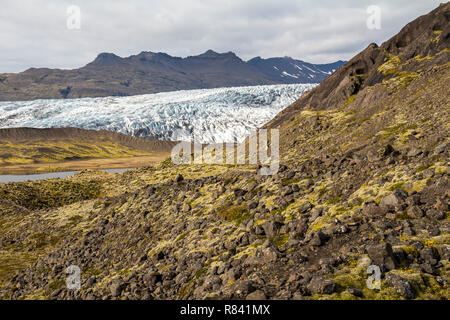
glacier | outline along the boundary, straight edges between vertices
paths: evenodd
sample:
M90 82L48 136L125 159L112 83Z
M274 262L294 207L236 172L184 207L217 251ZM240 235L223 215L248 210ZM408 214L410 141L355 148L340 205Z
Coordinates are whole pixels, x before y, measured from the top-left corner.
M69 99L62 100L58 99L0 102L0 128L23 127L45 128L74 127L83 129L110 130L138 137L154 138L164 140L175 140L194 141L200 143L240 142L253 131L273 119L275 115L300 97L305 91L313 88L318 84L289 84L209 89L186 90L133 96Z

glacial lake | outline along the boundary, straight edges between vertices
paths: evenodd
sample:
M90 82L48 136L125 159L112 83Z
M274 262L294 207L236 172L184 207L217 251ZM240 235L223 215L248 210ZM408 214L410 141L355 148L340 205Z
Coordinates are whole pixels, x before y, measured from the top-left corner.
M27 181L31 181L42 180L46 179L65 178L74 175L80 171L66 171L64 172L45 173L39 174L17 175L0 175L0 183L18 182ZM104 169L99 171L110 173L120 173L133 169L131 168L126 168L122 169Z

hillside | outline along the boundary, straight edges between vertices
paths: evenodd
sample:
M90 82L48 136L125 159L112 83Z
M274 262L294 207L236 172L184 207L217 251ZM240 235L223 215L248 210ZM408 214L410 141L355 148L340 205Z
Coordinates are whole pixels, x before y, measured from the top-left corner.
M96 172L83 172L69 179L0 185L0 297L15 299L376 299L449 299L450 263L449 99L450 85L449 32L450 2L409 24L396 35L379 47L373 44L277 116L266 127L280 129L281 163L279 172L272 176L260 176L255 165L175 165L168 161L115 176ZM75 264L81 268L81 290L67 290L65 268ZM379 266L381 273L380 288L368 288L368 266Z
M8 129L0 129L0 172L11 173L57 171L62 171L87 167L108 168L133 167L136 163L130 163L130 158L138 157L140 161L149 163L162 160L170 155L171 148L175 145L175 142L136 138L121 134L107 131L83 130L75 128L58 128L46 129L24 128L12 128ZM117 159L112 161L107 159ZM85 163L86 159L90 161ZM123 163L119 159L123 159Z
M15 101L20 100L77 98L85 97L126 96L180 90L275 84L308 83L319 83L345 62L340 61L329 64L316 65L286 57L267 59L256 58L246 62L241 59L231 52L221 54L209 50L201 55L184 58L175 57L162 53L144 52L124 58L108 53L100 53L96 59L82 68L71 70L63 70L43 68L32 68L18 74L0 74L0 101Z

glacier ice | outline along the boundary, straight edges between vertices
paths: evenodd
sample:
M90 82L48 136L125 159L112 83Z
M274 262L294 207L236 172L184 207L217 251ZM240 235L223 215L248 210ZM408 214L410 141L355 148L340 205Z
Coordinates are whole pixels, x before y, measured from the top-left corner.
M291 84L225 88L189 90L121 97L84 98L63 100L53 99L43 100L0 102L0 128L21 127L50 128L70 126L85 129L110 130L136 136L172 140L181 140L205 143L242 141L247 135L270 120L283 109L299 98L304 91L313 88L317 84Z

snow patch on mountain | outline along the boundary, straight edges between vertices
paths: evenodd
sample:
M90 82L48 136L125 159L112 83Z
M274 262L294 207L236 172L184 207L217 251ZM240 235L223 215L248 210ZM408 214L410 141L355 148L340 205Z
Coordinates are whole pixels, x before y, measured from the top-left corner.
M241 141L253 131L269 121L278 113L300 97L304 91L311 89L318 84L291 84L287 85L279 85L189 90L123 97L86 98L62 100L57 99L26 101L0 102L0 128L21 127L51 128L60 127L75 127L85 129L110 130L135 136L171 140L192 140L203 143Z
M294 78L298 78L298 76L294 75L291 74L285 71L283 71L282 74L284 76L288 76Z

